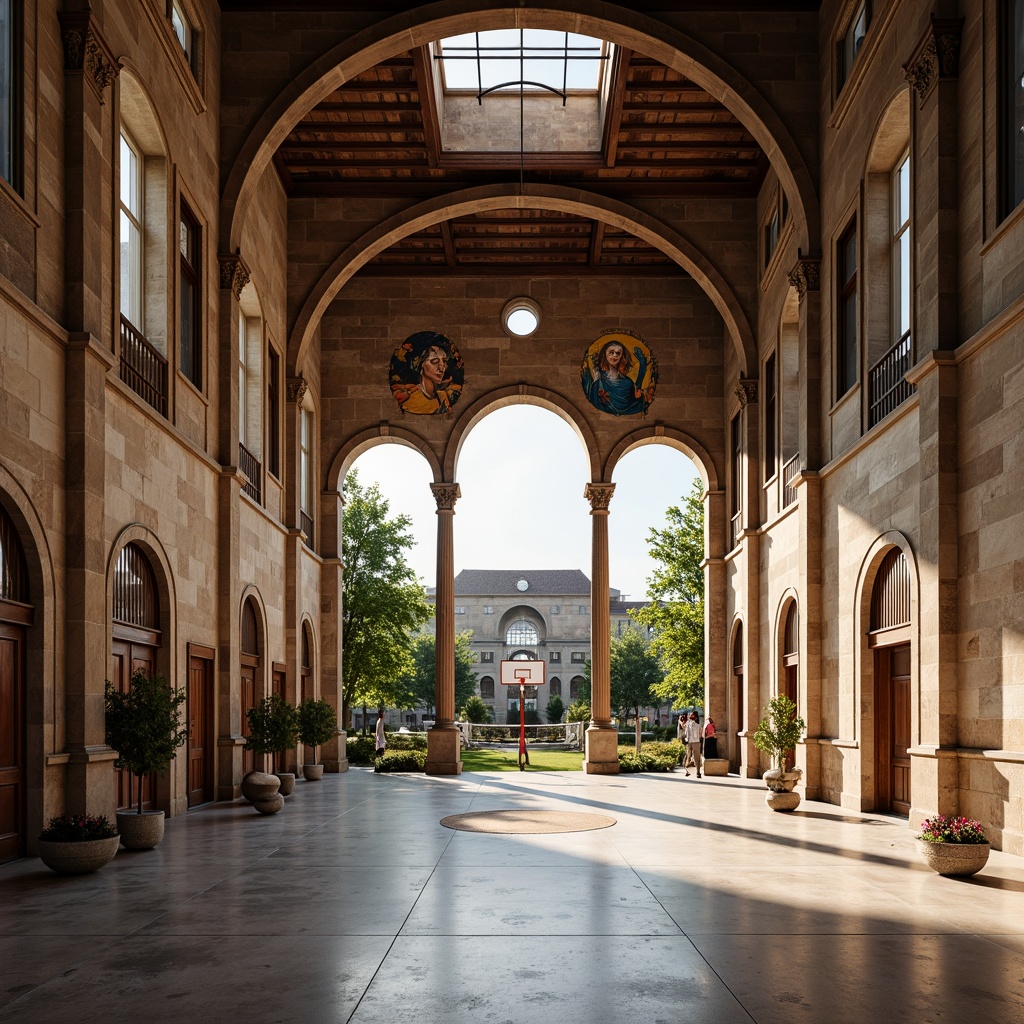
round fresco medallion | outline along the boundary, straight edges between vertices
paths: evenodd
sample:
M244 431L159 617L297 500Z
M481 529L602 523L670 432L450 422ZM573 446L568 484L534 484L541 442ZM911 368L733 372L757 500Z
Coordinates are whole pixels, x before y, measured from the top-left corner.
M600 411L615 415L645 414L654 399L658 376L657 359L640 336L624 329L606 332L590 345L584 357L581 368L581 384L588 401Z
M464 369L461 355L453 343L443 335L430 331L420 331L409 336L395 352L390 362L389 374L390 388L402 412L420 415L447 414L460 397L464 381Z

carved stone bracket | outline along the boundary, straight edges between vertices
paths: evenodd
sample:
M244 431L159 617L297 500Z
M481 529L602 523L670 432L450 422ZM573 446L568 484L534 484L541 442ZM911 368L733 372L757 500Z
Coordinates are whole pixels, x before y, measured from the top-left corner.
M119 68L112 52L104 40L90 11L78 12L62 12L58 15L64 53L64 67L67 72L82 73L103 105L105 91L119 74Z
M238 252L231 254L219 254L218 259L220 266L220 286L222 290L231 290L236 300L240 299L241 293L250 279L250 270Z
M796 290L799 298L803 299L808 291L820 291L820 259L805 257L800 257L788 276L789 282Z
M455 502L461 497L461 491L458 483L442 483L436 484L432 483L430 486L436 502L438 511L454 511Z
M757 403L758 397L758 381L754 378L740 378L735 391L740 403L741 407L745 407L749 403Z
M287 401L300 406L308 389L308 382L306 378L302 376L290 377L286 380Z
M615 483L588 483L585 488L584 495L590 503L592 512L607 512L615 489Z
M910 59L902 65L907 80L917 92L919 103L923 105L939 79L956 79L959 74L959 56L963 19L938 19L932 16L928 27Z

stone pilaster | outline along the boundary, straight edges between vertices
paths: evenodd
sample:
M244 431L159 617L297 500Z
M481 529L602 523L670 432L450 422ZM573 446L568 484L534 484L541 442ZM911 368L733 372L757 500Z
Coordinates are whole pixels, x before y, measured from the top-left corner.
M321 496L320 508L321 522L320 532L323 561L321 572L320 646L318 691L317 696L331 704L335 711L336 718L340 723L343 710L342 660L343 596L342 527L344 500L338 491L325 491ZM321 756L327 772L343 772L348 770L345 730L339 730L338 736L322 748Z
M590 774L617 774L619 769L617 749L617 732L611 721L610 681L610 600L608 536L609 505L616 486L611 483L589 483L585 489L585 496L591 505L592 530L591 636L591 721L586 733L585 771Z
M461 494L458 483L431 484L437 507L437 557L435 621L436 637L435 701L436 705L435 725L428 733L427 774L442 775L460 774L462 770L459 730L455 724L455 691L454 555L453 528L454 506Z
M705 664L705 691L704 698L705 714L714 717L722 740L736 732L727 715L730 677L728 596L725 556L727 544L726 538L729 527L725 490L705 491L704 500L704 548L706 555L702 563L705 585L704 618Z
M821 795L821 753L822 689L821 666L822 629L821 494L821 480L816 471L804 469L794 478L798 507L800 564L798 584L800 615L799 656L799 713L807 725L805 741L798 745L796 752L797 764L803 771L802 785L807 799L819 799ZM847 684L840 680L840 687L854 684L852 679Z
M815 469L821 465L821 385L820 372L821 322L820 259L800 256L789 276L790 283L796 290L799 298L798 333L799 368L798 372L799 410L799 466Z
M66 745L70 756L67 780L66 809L72 813L108 814L112 819L115 806L115 788L111 765L116 756L105 743L104 685L110 673L107 658L109 643L106 606L107 547L106 543L105 462L106 379L115 362L112 354L89 334L72 334L66 352L65 406L66 428L65 490L66 506L66 654L65 699Z
M933 813L959 814L957 743L958 637L958 565L959 551L957 485L958 374L952 353L932 352L906 375L916 387L919 399L920 472L920 537L918 549L920 637L919 670L920 686L919 713L912 703L911 823Z

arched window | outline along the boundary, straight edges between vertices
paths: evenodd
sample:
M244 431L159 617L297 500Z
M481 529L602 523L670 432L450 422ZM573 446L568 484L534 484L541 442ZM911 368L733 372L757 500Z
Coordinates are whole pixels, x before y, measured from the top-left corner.
M254 604L251 598L243 604L241 627L241 654L258 657L259 653L257 616Z
M308 623L303 623L302 631L301 664L300 674L301 678L301 685L299 700L314 698L312 651L312 640Z
M736 625L733 644L732 657L733 687L735 715L735 732L742 732L745 727L745 696L744 673L743 626L741 622Z
M480 679L480 695L482 699L489 700L494 700L495 686L494 679L488 675Z
M872 596L870 620L870 628L871 632L909 625L911 621L911 584L909 567L904 551L894 547L884 557L875 580Z
M569 689L569 696L570 702L575 701L579 699L579 692L580 688L585 681L582 676L575 676L570 680Z
M156 630L159 626L159 616L158 597L153 573L146 555L136 544L129 543L120 552L114 572L113 587L112 618L116 622Z
M549 695L553 697L556 696L561 697L562 693L562 685L561 680L557 677L552 677L549 683Z
M539 641L539 635L535 626L527 620L521 618L510 625L506 633L506 645L513 646L536 646Z
M0 508L0 600L28 603L28 583L26 562L22 546L13 522L4 509Z

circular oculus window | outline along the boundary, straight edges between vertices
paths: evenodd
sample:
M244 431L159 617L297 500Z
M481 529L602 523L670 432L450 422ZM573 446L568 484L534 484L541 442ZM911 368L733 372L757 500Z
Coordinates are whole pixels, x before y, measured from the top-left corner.
M536 331L540 322L540 307L536 302L526 297L518 297L507 303L502 312L502 323L506 331L515 337L527 337Z
M528 582L525 578L520 578L516 584L518 591L526 591L529 585Z

